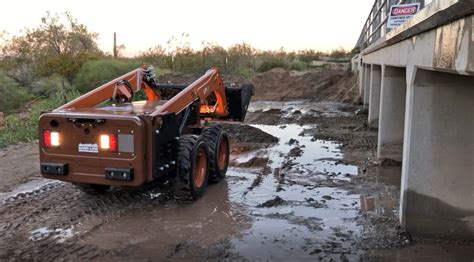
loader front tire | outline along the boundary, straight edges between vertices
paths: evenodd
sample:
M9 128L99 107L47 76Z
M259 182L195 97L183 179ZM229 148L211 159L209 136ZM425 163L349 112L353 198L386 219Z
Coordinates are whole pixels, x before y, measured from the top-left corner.
M204 128L201 135L205 140L209 148L209 181L216 183L225 177L228 168L230 151L230 145L227 133L225 131L221 126L216 125Z
M191 199L195 200L203 196L208 184L209 174L209 155L208 148L204 139L196 135L182 135L179 140L179 144L177 162L177 173L173 183L174 185L175 196L179 199Z

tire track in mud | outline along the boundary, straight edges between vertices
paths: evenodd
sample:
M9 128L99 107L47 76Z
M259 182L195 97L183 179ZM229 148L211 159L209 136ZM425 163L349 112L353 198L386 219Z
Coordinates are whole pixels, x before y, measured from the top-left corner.
M266 165L262 168L262 169L257 175L254 179L252 183L243 194L244 197L250 192L257 187L260 186L265 176L266 176L272 173L270 166Z
M146 189L118 190L101 195L87 195L73 185L59 182L39 188L31 192L18 194L17 196L6 199L0 209L0 260L40 260L77 259L89 259L106 255L107 251L100 250L94 246L82 244L80 240L83 234L115 219L132 207L138 204L154 205L157 201L146 197ZM38 239L32 239L32 234L37 231L44 231L43 235L39 234ZM62 236L62 229L73 231L70 235Z

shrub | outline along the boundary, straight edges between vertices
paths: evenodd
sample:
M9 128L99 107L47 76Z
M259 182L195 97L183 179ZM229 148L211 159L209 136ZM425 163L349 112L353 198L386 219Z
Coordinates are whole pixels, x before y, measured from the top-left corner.
M285 61L283 59L275 57L276 58L270 58L266 60L264 60L258 68L259 73L260 72L264 72L270 70L274 68L287 68Z
M100 60L90 61L84 64L79 71L76 76L74 80L74 84L78 90L82 93L87 92L117 77L135 69L140 66L140 62L135 60L123 59L102 59Z
M49 98L38 102L32 106L28 115L26 116L12 114L5 117L6 128L2 131L0 131L0 149L8 145L23 142L30 142L36 140L38 136L37 124L41 111L50 110L58 107L68 101L70 101L80 95L76 90L70 90L68 91L60 90Z
M17 109L23 105L27 101L31 99L32 97L26 90L18 85L14 80L9 77L2 71L0 71L0 111L5 112L9 112L13 110Z
M53 94L67 90L72 90L73 88L67 79L64 78L59 75L56 74L49 77L43 78L36 82L31 85L32 87L32 91L34 95L42 97L49 97Z
M254 76L255 73L251 68L239 67L234 69L231 72L232 75L234 75L242 77L242 78L250 80L250 78Z
M309 63L315 60L319 60L324 54L322 52L309 49L311 50L302 50L298 52L297 56L299 59L299 60L304 62Z
M291 70L301 71L307 69L309 67L308 63L302 62L304 61L295 60L291 62L290 67Z

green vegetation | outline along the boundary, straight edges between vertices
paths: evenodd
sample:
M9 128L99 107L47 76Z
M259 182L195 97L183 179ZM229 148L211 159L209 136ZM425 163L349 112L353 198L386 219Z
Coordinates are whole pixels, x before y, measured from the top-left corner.
M136 60L123 60L111 59L105 58L107 59L96 60L90 61L85 63L80 69L77 73L73 82L75 87L82 93L89 91L96 87L101 85L117 77L135 69L140 66L140 62Z
M40 25L36 28L26 30L25 34L8 39L2 47L2 65L8 70L8 74L12 76L22 85L26 86L41 78L57 74L71 81L81 66L87 61L101 57L103 54L96 45L97 34L89 32L85 26L79 23L68 12L62 16L47 14L47 16L41 19Z
M6 127L4 131L0 131L0 149L8 145L23 142L31 142L38 138L37 122L41 112L47 110L51 110L75 98L80 94L76 91L65 91L63 90L56 93L47 99L44 99L32 105L32 107L28 109L28 114L11 114L5 117Z
M268 59L267 59L262 62L258 68L258 72L264 72L270 70L274 68L287 68L287 65L283 59L278 57L272 57Z
M187 34L172 38L164 46L158 45L134 58L115 58L99 49L97 43L98 35L72 17L70 13L58 14L47 13L36 28L28 29L21 35L10 37L3 33L0 35L0 112L6 113L6 129L0 132L0 148L10 144L32 141L37 138L37 120L42 110L50 110L94 88L138 67L143 63L154 65L161 72L202 73L214 66L220 68L224 74L232 74L249 79L258 72L262 72L278 67L294 70L304 70L324 66L325 62L314 64L314 60L335 61L347 60L352 54L340 48L328 53L311 50L288 52L282 49L275 51L261 51L246 43L241 43L225 48L215 43L203 42L203 47L198 50L192 48ZM137 94L136 99L144 98L144 94ZM119 45L118 54L126 47Z
M24 88L20 87L18 83L11 78L7 76L4 72L0 70L0 110L7 113L14 109L21 107L24 103L30 99L31 97Z
M350 58L352 54L340 48L327 53L311 50L304 50L296 52L288 52L282 49L275 51L264 51L258 50L246 43L237 44L233 45L226 49L214 43L203 43L203 48L200 50L194 50L190 47L190 43L186 39L187 35L183 35L181 42L174 38L168 42L166 47L159 45L140 54L137 58L145 63L150 63L162 69L169 69L176 72L190 73L203 72L212 66L217 66L223 73L237 75L247 78L251 77L257 72L263 72L278 67L294 70L305 70L311 68L319 68L319 65L314 66L310 63L317 60L323 60L327 62L347 62Z
M301 71L309 68L309 67L308 63L303 62L299 60L293 60L289 66L289 69L297 71Z

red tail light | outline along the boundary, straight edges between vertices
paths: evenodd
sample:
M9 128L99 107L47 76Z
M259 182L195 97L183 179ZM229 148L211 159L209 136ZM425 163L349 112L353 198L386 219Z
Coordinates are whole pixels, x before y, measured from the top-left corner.
M108 135L101 135L100 138L99 145L100 143L100 148L107 151L114 152L117 150L117 139L116 135L110 134Z
M47 129L43 131L43 145L48 148L51 147L56 147L60 145L60 141L59 134L58 132L52 131L48 129Z
M49 130L44 130L43 133L43 143L44 147L51 147L51 131Z

